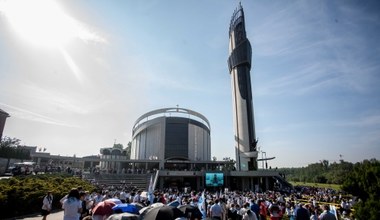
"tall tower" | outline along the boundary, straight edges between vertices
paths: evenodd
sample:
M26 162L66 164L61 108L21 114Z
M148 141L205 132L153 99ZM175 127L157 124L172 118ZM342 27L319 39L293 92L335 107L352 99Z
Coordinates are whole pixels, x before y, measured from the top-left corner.
M8 117L10 117L10 115L6 112L1 109L0 110L0 141L2 138L3 131L5 124L7 116Z
M234 12L230 23L229 34L229 52L228 65L231 77L233 105L233 112L235 139L236 161L238 171L246 171L257 170L257 158L258 154L257 149L257 141L255 136L254 115L252 99L251 80L250 75L252 52L250 43L246 36L244 14L241 4L239 6Z

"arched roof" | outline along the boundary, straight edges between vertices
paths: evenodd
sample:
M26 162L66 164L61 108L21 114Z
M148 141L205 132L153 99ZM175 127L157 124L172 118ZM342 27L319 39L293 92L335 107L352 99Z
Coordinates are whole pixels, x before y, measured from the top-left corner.
M145 122L158 117L162 117L163 115L166 117L182 117L185 115L189 118L204 123L210 131L210 124L207 118L201 114L195 111L189 109L174 107L176 108L164 108L151 111L147 113L146 113L137 119L133 127L134 131L139 125L144 123Z

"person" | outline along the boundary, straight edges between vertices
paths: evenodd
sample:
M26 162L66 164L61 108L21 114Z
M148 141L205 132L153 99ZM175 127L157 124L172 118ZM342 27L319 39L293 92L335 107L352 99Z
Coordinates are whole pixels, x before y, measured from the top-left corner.
M127 203L126 198L127 200L127 194L124 189L120 192L119 197L119 198L122 203Z
M228 219L231 220L237 220L237 211L235 207L235 205L233 202L230 206L230 208L228 210Z
M100 190L99 190L95 192L96 194L93 198L93 203L92 207L95 207L98 203L103 201L104 199L105 201L105 196L103 195L102 194Z
M64 201L68 198L68 194L65 195L65 196L60 199L60 201L61 205L62 205ZM78 186L80 187L77 187L78 192L82 192L82 188L83 190L82 186Z
M249 204L248 203L244 203L242 208L238 211L238 216L239 214L241 219L242 218L249 208Z
M260 199L259 202L259 209L260 209L259 211L260 219L264 219L265 220L267 216L267 207L265 203L265 201Z
M69 193L67 197L63 202L62 207L64 210L64 216L63 220L79 220L82 212L82 203L80 199L80 195L78 189L74 188Z
M257 218L259 216L260 208L258 204L256 203L254 199L251 199L251 203L250 207L251 211L253 211L255 214Z
M330 212L330 206L326 204L326 205L323 206L324 211L320 214L319 219L320 220L337 220L335 216L335 215Z
M249 209L249 211L248 209L244 215L243 214L242 220L257 220L257 216L256 215L253 211Z
M48 214L49 215L50 213L52 208L52 204L53 198L52 193L50 190L45 197L44 195L43 202L41 213L43 217L42 220L46 220Z
M80 215L80 219L82 219L87 216L89 215L89 210L87 208L87 200L86 202L87 193L83 191L79 193L80 199L81 204L82 208Z
M210 207L210 214L212 218L213 219L222 220L223 212L222 208L219 204L219 199L216 199L214 204Z
M278 205L276 201L274 202L272 202L274 203L270 205L268 209L270 214L270 219L273 220L278 220L282 219L282 215L283 215L279 205Z
M138 203L142 201L140 201L141 199L141 195L142 191L140 189L139 192L138 190L136 194L133 198L133 203Z
M304 207L302 203L298 204L299 207L295 210L295 219L298 220L310 220L310 215L309 211L305 208Z
M214 174L213 181L213 185L216 186L218 185L218 179L216 174Z
M311 213L310 220L319 220L318 211L318 209L316 208L313 209L309 212Z

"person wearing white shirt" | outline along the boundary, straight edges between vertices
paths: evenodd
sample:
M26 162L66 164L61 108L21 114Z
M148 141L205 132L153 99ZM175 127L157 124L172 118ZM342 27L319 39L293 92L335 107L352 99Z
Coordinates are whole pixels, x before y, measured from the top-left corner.
M219 204L219 199L216 199L214 204L211 206L210 211L210 212L212 219L221 220L222 220L223 213L223 209L222 208Z
M43 204L41 213L43 217L43 219L41 220L46 220L47 215L49 215L51 211L52 207L52 203L53 199L52 193L53 192L49 191L46 196L45 196L43 200Z
M253 211L249 210L247 210L247 212L243 215L242 220L257 220L257 216L256 215Z
M80 215L82 211L82 203L80 199L79 191L76 189L72 189L65 200L63 202L62 207L64 210L64 215L63 220L78 220L80 219Z
M141 191L138 191L134 197L133 198L133 203L139 203L141 199Z
M120 193L119 198L120 199L122 203L126 203L127 195L123 189Z

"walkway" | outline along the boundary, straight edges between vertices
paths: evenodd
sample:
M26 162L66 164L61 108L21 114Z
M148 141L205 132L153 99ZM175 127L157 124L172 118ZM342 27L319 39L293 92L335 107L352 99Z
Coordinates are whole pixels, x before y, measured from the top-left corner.
M50 214L50 215L47 216L47 220L62 220L63 218L63 210L61 211L55 212ZM18 219L35 220L41 220L42 218L42 216L40 215L36 215L32 216L29 216L13 218L11 219Z

